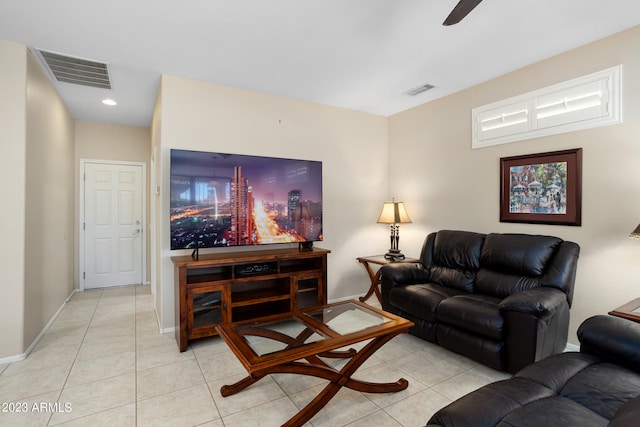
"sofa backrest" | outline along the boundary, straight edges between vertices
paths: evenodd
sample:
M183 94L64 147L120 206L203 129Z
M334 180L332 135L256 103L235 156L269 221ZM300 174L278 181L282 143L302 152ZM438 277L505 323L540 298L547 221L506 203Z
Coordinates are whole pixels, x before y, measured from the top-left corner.
M442 230L437 232L429 234L426 239L421 254L421 262L430 273L430 280L435 283L473 293L477 272L480 267L480 252L485 238L484 234L462 231Z
M565 241L557 237L539 235L500 233L483 234L465 231L441 230L427 236L421 254L421 262L430 273L430 281L453 288L503 298L515 293L543 286L554 287L564 292L567 296L567 301L571 306L579 251L579 246L573 242Z
M478 274L475 290L480 293L502 297L526 290L540 287L540 279L545 272L546 267L554 252L561 243L561 239L554 237L518 234L500 234L492 233L487 236L481 255L481 269Z
M475 287L477 292L503 297L519 292L543 286L554 287L567 294L567 300L571 305L579 248L574 242L566 242L557 237L525 234L499 234L493 233L486 237L481 256L481 267L477 275Z

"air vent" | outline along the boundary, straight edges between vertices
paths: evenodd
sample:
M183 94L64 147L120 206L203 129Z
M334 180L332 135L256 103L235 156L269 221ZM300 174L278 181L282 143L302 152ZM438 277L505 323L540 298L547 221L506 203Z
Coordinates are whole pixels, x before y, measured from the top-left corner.
M419 94L434 88L435 86L429 84L426 84L419 86L409 90L405 93L411 96L415 96Z
M111 84L107 64L85 59L76 58L41 50L38 51L44 62L57 81L105 89L111 89Z

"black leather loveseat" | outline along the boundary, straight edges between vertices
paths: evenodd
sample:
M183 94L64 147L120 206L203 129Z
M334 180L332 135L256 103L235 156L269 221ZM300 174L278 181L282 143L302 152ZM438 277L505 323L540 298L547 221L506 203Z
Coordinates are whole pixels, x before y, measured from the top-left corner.
M428 235L421 250L420 263L390 263L381 268L382 308L404 317L416 323L409 332L496 369L513 373L525 366L552 354L562 352L566 346L569 321L579 250L578 244L555 237L521 234L485 234L463 231L442 230Z
M525 368L509 379L487 385L455 401L434 414L427 426L465 427L515 427L534 426L593 427L597 426L624 427L640 427L640 324L625 319L604 315L598 315L584 321L578 330L578 337L581 343L580 352L570 352L554 355Z

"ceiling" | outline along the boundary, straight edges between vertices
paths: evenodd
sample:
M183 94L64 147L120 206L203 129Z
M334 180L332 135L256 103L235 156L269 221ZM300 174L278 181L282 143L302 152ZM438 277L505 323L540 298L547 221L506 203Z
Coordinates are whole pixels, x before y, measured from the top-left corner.
M387 116L463 89L559 53L640 24L640 2L633 0L485 0L459 24L445 28L442 23L459 0L119 0L101 1L79 0L0 0L0 39L18 42L27 46L108 64L113 89L99 89L54 81L56 88L76 119L149 127L161 74L166 74L225 85ZM406 95L407 90L429 83L436 88L415 96ZM118 102L117 107L107 107L99 101L110 97Z

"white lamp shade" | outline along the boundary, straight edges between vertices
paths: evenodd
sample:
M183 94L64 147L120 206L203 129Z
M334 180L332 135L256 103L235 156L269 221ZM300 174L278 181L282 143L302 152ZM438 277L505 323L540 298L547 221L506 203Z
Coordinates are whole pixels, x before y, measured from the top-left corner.
M407 213L404 206L404 202L389 201L391 202L384 202L383 208L381 213L378 219L377 223L392 224L410 223L412 222Z

